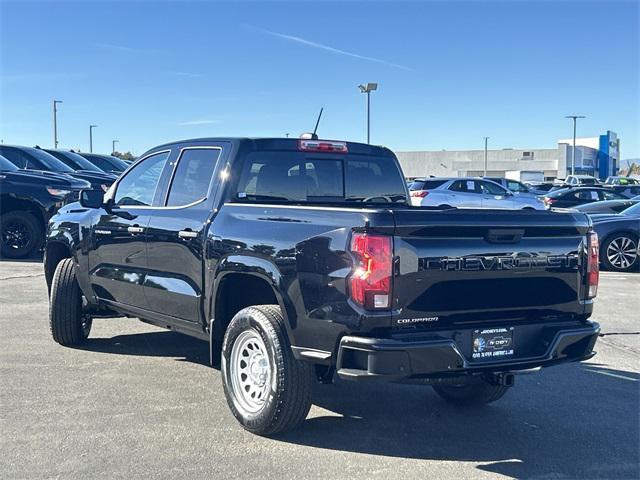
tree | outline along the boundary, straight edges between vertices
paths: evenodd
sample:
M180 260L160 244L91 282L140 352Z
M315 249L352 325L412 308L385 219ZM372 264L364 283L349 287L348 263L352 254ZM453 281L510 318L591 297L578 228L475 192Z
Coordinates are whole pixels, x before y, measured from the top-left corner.
M138 157L134 156L131 152L121 153L123 152L117 152L117 151L112 153L112 155L118 158L125 160L132 161L136 159Z

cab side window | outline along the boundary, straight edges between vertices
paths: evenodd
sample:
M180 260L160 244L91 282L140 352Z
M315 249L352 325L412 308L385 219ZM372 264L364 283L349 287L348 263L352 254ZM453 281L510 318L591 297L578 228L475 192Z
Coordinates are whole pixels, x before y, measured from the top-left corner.
M169 206L183 206L191 204L207 197L209 192L209 187L212 179L216 164L221 154L221 149L217 148L190 148L182 151L176 167L170 187L166 205Z
M162 152L148 157L127 173L118 184L114 199L116 205L121 206L151 206L159 179L166 162L169 156L169 152Z
M477 190L476 182L472 180L460 180L453 182L449 188L449 190L458 192L467 193L478 193Z
M480 183L480 189L483 194L496 195L506 195L506 190L502 187L496 184L490 182L482 181L478 183Z

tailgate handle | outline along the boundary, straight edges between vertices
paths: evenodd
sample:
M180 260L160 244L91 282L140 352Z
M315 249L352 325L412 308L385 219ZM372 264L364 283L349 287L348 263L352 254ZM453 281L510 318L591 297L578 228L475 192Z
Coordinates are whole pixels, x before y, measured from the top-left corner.
M486 241L493 243L516 243L520 241L524 234L524 229L489 229L485 237Z

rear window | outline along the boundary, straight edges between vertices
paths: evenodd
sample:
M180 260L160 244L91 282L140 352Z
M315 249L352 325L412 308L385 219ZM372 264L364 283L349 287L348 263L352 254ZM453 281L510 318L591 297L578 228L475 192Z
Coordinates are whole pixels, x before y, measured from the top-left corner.
M252 152L246 157L238 184L236 198L243 201L347 202L387 203L406 202L406 197L404 180L393 159L389 157L363 156L345 156L291 152Z
M427 180L423 181L415 181L409 186L409 190L413 191L416 190L427 190L434 189L444 184L448 180Z

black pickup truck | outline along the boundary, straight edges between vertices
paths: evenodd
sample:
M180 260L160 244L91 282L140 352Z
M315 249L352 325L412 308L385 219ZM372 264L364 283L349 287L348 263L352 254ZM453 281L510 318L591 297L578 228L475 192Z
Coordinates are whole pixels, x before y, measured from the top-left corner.
M335 376L354 381L386 380L430 384L445 400L458 404L488 403L501 397L514 382L514 374L591 358L600 327L589 320L598 283L598 243L587 215L576 212L464 210L412 207L396 156L386 148L356 143L311 139L260 139L216 138L175 142L151 149L130 167L107 192L83 191L79 203L67 205L50 221L44 268L50 291L50 329L55 342L70 346L86 341L94 318L127 316L209 341L212 365L220 365L224 389L230 409L245 429L265 436L298 426L308 414L312 381L331 382Z

